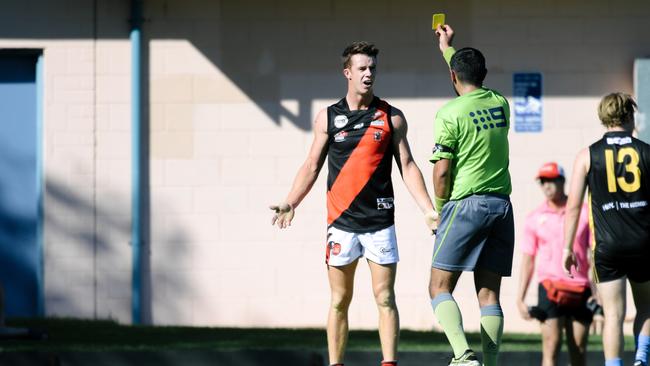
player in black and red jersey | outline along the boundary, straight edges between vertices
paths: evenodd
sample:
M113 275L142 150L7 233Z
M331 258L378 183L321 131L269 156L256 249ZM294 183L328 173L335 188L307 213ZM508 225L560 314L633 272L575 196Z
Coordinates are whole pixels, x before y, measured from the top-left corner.
M586 187L589 187L588 195L594 269L594 278L603 304L604 316L603 342L606 366L622 366L621 355L623 346L622 329L625 313L626 277L630 283L637 312L633 328L637 343L637 349L634 366L646 366L648 362L648 351L650 347L650 272L647 267L650 261L650 145L633 137L636 104L630 95L614 92L604 97L598 107L599 118L607 130L602 138L580 152L575 161L566 212L565 235L566 247L563 254L563 264L566 272L577 263L572 247L574 240L579 213Z
M331 291L331 304L328 316L327 332L330 365L342 365L348 332L348 309L352 298L354 274L360 257L365 255L370 268L374 296L379 310L379 332L383 358L382 365L396 365L399 333L399 317L395 301L394 286L396 267L399 258L394 225L394 198L391 177L392 160L395 159L407 187L425 216L426 224L434 230L436 215L420 171L412 157L407 137L407 123L401 111L375 96L372 89L375 81L378 49L374 45L364 42L354 42L343 51L343 73L349 83L346 96L338 102L319 112L314 123L314 140L306 160L296 175L292 188L284 202L270 207L275 213L271 222L282 229L290 225L296 208L312 187L327 156L329 169L327 198L328 218L326 261Z

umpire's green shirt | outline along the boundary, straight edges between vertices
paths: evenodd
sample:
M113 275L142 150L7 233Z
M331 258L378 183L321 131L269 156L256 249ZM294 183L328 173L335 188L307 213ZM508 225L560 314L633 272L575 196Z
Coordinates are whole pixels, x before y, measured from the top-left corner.
M451 180L451 193L449 199L456 200L475 194L496 193L506 195L511 193L511 182L508 169L509 159L508 133L509 127L509 106L507 100L497 92L486 88L480 88L467 94L460 96L444 105L436 114L434 130L435 134L433 154L429 161L435 162L441 159L448 159L452 161ZM448 63L455 51L451 46L445 51L444 56Z

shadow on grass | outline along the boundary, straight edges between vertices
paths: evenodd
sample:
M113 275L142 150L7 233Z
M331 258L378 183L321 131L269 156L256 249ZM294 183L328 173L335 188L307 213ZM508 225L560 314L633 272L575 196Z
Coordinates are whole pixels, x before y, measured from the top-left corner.
M0 341L0 345L4 352L55 351L160 351L183 350L228 351L249 350L302 350L323 352L326 348L326 334L324 329L229 328L141 326L121 325L112 321L95 321L71 319L47 319L13 319L9 321L9 326L21 326L47 330L49 337L46 341L8 340ZM410 352L448 352L450 349L445 334L434 331L420 331L402 330L400 338L400 350ZM541 352L541 337L537 334L515 334L509 333L504 335L501 351L508 352ZM354 330L350 332L348 347L348 351L379 351L379 341L377 332L368 330ZM592 336L589 340L588 351L602 350L601 336ZM468 340L471 346L480 349L480 334L468 333ZM625 349L633 349L634 345L631 337L626 337Z

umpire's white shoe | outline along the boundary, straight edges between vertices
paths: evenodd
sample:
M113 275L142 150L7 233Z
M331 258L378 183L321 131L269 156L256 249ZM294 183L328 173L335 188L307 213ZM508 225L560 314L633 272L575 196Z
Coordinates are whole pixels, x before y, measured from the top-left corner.
M458 358L454 358L450 361L449 365L460 366L481 366L481 365L477 358L475 353L470 349L467 349L464 354Z

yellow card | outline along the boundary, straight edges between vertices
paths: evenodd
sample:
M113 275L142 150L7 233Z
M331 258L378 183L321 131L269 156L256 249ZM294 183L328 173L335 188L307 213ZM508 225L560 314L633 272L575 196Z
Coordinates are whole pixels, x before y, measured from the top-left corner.
M445 23L445 14L443 13L436 13L438 14L433 14L432 25L432 29L435 30L436 30L439 25L444 25Z

